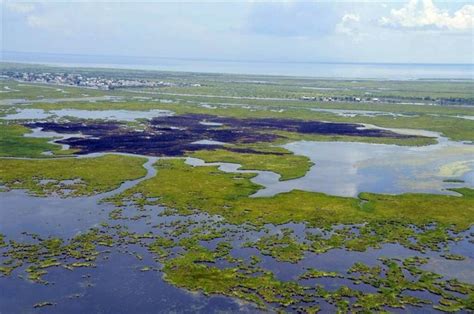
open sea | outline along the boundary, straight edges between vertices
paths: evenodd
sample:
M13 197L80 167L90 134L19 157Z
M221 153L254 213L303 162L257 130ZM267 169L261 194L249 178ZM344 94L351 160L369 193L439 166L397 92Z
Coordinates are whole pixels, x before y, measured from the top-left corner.
M409 80L418 79L431 79L474 80L474 64L426 64L414 63L410 64L402 63L347 63L325 62L299 62L295 61L281 62L196 59L188 59L153 57L96 56L90 55L64 54L29 53L2 51L1 61L10 62L35 63L62 66L131 69L189 72L249 74L260 75L274 75L340 79L354 79L358 78L373 79Z

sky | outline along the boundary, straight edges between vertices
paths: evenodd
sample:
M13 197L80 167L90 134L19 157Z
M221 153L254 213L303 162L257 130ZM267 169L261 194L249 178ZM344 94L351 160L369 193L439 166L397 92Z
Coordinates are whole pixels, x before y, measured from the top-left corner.
M0 35L2 51L10 51L113 56L139 56L225 60L237 60L323 62L447 63L474 63L474 5L468 2L420 0L394 1L314 1L310 2L294 1L275 1L271 2L253 1L221 1L217 2L203 1L172 2L154 1L44 1L0 0L2 21Z

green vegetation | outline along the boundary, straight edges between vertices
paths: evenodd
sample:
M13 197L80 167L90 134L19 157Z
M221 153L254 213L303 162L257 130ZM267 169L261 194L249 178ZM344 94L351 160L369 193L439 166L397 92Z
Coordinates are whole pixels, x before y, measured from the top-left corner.
M291 230L285 229L281 234L277 234L269 236L265 236L261 238L254 244L248 242L247 246L254 247L258 248L262 254L269 255L273 257L279 261L290 262L295 263L301 260L304 256L304 252L308 249L307 245L299 243L294 237Z
M123 101L119 102L101 101L94 102L82 101L78 101L71 102L58 102L54 103L40 102L30 105L29 108L34 108L46 110L69 109L75 109L95 111L106 110L127 110L144 111L148 111L154 109L161 109L161 107L166 105L156 102L140 102L132 100Z
M323 299L337 307L339 311L372 310L380 310L385 307L396 308L404 308L408 305L420 305L431 304L430 300L405 295L406 291L424 291L441 296L439 303L432 304L435 308L446 311L472 310L472 297L474 286L455 280L444 281L440 275L419 269L428 260L417 257L411 257L401 261L393 259L381 259L382 265L370 266L357 262L349 269L347 274L310 269L298 278L304 282L278 280L272 273L252 264L248 264L231 256L228 244L220 241L215 250L206 249L194 240L181 241L177 243L151 234L137 234L128 232L121 228L111 228L108 232L116 230L118 237L104 234L104 230L93 229L66 242L56 238L47 239L31 244L12 242L11 247L3 254L11 259L12 268L17 268L26 263L30 281L46 284L47 268L62 266L71 270L77 267L94 267L94 263L100 255L100 248L119 244L142 243L148 239L155 239L150 250L164 266L163 271L165 280L176 286L210 295L220 294L234 297L254 303L263 309L271 305L283 309L287 309ZM336 290L327 290L321 285L307 285L306 281L320 278L344 278L358 284L364 283L375 288L376 292L369 293L343 286ZM177 244L186 250L171 258L169 253ZM222 268L214 266L222 258L235 265ZM151 271L153 267L143 267L139 271ZM155 250L160 246L161 251Z
M68 98L99 96L110 94L106 92L98 90L60 86L24 82L19 82L12 80L0 80L0 100L7 99L18 99L39 100L51 98L53 99Z
M466 188L452 189L461 194L461 197L455 196L441 195L419 194L409 193L401 195L385 195L369 193L361 193L360 198L368 201L361 207L366 211L372 214L377 214L379 219L390 219L394 218L426 224L431 221L435 221L447 224L454 224L460 229L466 228L472 225L474 221L474 190Z
M428 291L434 294L442 296L439 305L435 305L434 307L441 310L450 312L464 309L473 310L472 297L474 290L474 286L470 285L465 286L467 289L462 294L467 295L466 298L460 298L451 293L451 291L460 292L460 290L452 287L456 285L456 281L443 281L441 276L431 272L421 270L419 267L428 260L416 257L406 259L401 263L394 259L382 259L383 267L378 266L370 267L363 264L357 263L348 271L351 274L358 274L358 276L351 277L353 280L376 287L378 290L376 294L361 295L359 292L351 291L358 299L353 307L360 307L366 310L380 310L385 305L394 308L404 308L405 304L421 305L430 301L425 300L403 294L404 291Z
M341 275L336 272L329 271L329 272L319 270L311 268L310 269L300 276L299 279L305 280L306 279L311 279L327 277L333 278L342 277Z
M104 192L112 190L118 187L122 182L142 177L146 174L146 170L142 166L146 159L133 157L116 155L105 155L105 156L94 158L71 158L48 160L32 160L0 159L0 183L11 189L26 189L30 192L36 195L44 196L51 193L57 193L64 196L69 196L90 195Z
M355 142L379 144L384 144L404 146L420 146L436 144L437 142L436 138L426 137L420 137L422 136L402 139L398 138L376 137L349 136L339 135L328 135L308 134L304 134L292 132L281 131L277 131L273 133L283 137L283 139L277 140L277 144L278 142L285 143L304 140L307 141L338 142Z
M275 147L271 150L261 151L257 149L257 153L253 153L237 152L223 149L213 150L203 150L194 152L191 156L201 159L207 162L219 162L236 163L242 165L241 170L258 170L271 171L280 174L281 176L280 180L289 180L304 176L313 164L307 157L294 155L284 149Z
M265 82L257 84L250 81L238 80L228 81L220 80L208 81L205 86L191 87L168 87L154 90L158 93L172 93L194 95L210 95L224 97L256 97L280 99L296 99L303 96L312 97L359 97L363 98L370 97L428 102L438 99L453 99L472 100L472 82L467 81L459 82L388 81L364 80L327 80L307 78L303 79L278 77L259 77ZM253 80L259 78L254 75ZM251 76L247 76L249 80Z
M310 302L322 298L337 307L338 311L344 313L362 310L367 311L380 311L386 308L404 308L408 305L420 306L431 303L431 301L408 295L403 292L416 290L427 291L442 296L440 303L433 306L437 309L450 312L464 309L473 310L472 298L474 291L474 286L453 281L443 281L439 275L417 268L425 261L418 258L408 258L400 265L398 261L387 259L382 261L384 267L376 266L372 268L360 263L355 265L348 271L359 275L347 277L357 283L365 283L378 289L376 293L368 293L342 286L335 291L329 291L318 285L313 293L310 287L291 282L282 282L277 280L270 274L250 276L257 270L249 271L247 267L243 274L238 267L222 269L197 263L201 261L213 261L212 252L203 253L189 252L181 257L171 260L165 264L164 272L168 281L175 285L194 291L201 291L207 294L221 294L235 297L256 303L262 307L263 302L276 304L285 308L301 301ZM301 279L310 279L324 277L342 277L336 273L311 270L303 275ZM451 291L459 293L464 297L455 296ZM410 275L404 273L409 271Z
M193 291L200 291L207 295L216 294L232 296L255 303L260 307L264 308L268 303L287 309L300 303L306 304L301 309L306 309L306 305L321 298L334 305L339 312L370 311L379 311L388 307L405 309L407 305L422 306L433 302L419 297L410 296L406 291L425 291L442 297L438 304L434 304L435 308L445 311L458 311L464 309L473 310L472 298L474 291L474 286L454 280L443 281L440 275L420 269L420 266L426 263L427 259L416 257L411 257L402 261L395 259L381 259L382 265L371 267L361 263L354 264L346 274L309 269L298 278L303 281L321 278L341 278L349 280L357 284L363 283L377 289L369 293L342 285L336 290L327 290L321 285L306 285L297 281L280 281L274 277L272 273L260 268L253 263L249 265L233 258L219 250L212 251L195 244L177 257L165 260L163 272L166 280L174 285ZM235 266L221 268L213 266L221 258L235 262Z
M117 69L79 68L72 69L64 67L11 63L1 63L2 69L6 71L33 72L73 72L79 74L109 78L134 79L144 79L182 83L199 83L200 86L172 86L164 88L150 89L142 89L147 92L164 93L173 93L194 95L210 95L221 98L230 97L266 97L284 99L298 98L302 96L318 96L331 97L336 96L367 97L373 97L393 99L410 100L429 103L440 99L451 100L453 104L458 100L468 101L473 98L472 93L473 81L421 80L398 81L394 80L365 80L361 79L339 80L259 75L196 73L152 71Z
M5 236L1 234L0 235L0 248L5 247L7 245L5 241Z
M71 153L71 151L61 151L61 146L59 145L48 143L51 139L43 138L34 138L26 137L23 135L32 132L27 128L20 125L0 123L0 157L29 157L38 158L40 157L44 158L49 156L42 154L43 153L49 151L53 152L55 154L64 154Z
M176 209L183 214L189 213L196 209L222 216L232 223L242 224L246 222L257 225L268 223L305 222L319 226L342 223L347 224L368 222L397 220L418 225L423 225L434 222L455 226L459 229L465 229L474 223L474 191L469 189L455 189L461 196L418 194L386 195L362 193L360 199L345 197L330 196L322 193L306 192L297 190L270 197L249 198L259 187L249 181L252 175L223 173L214 167L194 167L186 165L183 160L159 160L155 165L158 171L155 177L145 181L117 196L113 199L118 205L124 200L133 200L141 204L148 198L158 198L161 205Z
M55 238L42 239L37 236L33 235L34 242L22 243L12 240L10 241L9 245L3 253L3 257L8 258L4 263L3 270L3 275L8 276L12 271L25 265L27 266L25 270L28 275L28 279L33 282L47 284L43 277L48 274L47 268L57 267L61 266L69 270L79 267L94 267L94 262L100 254L99 247L111 247L113 244L113 239L110 235L101 233L98 229L92 229L87 232L76 236L66 243L63 239Z
M253 256L249 262L232 256L233 245L223 239L233 234L229 228L217 227L220 223L210 220L198 222L191 219L181 219L161 223L153 227L165 235L159 235L149 231L145 233L134 233L125 226L103 223L100 229L95 228L67 240L56 238L43 239L35 235L31 235L34 241L21 242L11 241L1 251L4 258L0 271L3 276L10 276L15 271L25 271L30 281L41 284L48 284L47 277L50 268L62 268L73 271L77 268L99 267L101 260L107 260L111 257L105 249L115 247L124 250L142 260L141 255L128 249L131 245L146 248L163 268L148 266L136 267L136 272L161 271L166 281L175 286L209 295L225 295L250 302L262 309L274 308L285 311L297 308L307 311L308 303L325 301L335 306L339 312L376 311L389 308L405 308L410 305L423 306L431 305L437 309L448 311L473 310L472 298L474 286L454 279L444 280L440 275L419 268L429 260L418 257L410 257L403 260L395 259L381 259L381 264L370 266L357 262L345 272L326 271L310 268L304 271L293 280L282 281L270 271L259 266L260 258ZM307 250L308 245L299 244L290 229L282 229L281 235L269 235L261 238L255 243L262 253L272 255L278 260L298 262L301 250ZM349 281L353 283L350 288L342 283L337 289L328 289L314 281L322 278ZM441 297L437 303L437 298L413 297L407 291L421 291ZM207 248L201 243L218 240L214 249ZM368 293L366 288L356 289L361 284L373 287L374 291Z
M288 306L298 302L296 297L304 295L305 288L293 282L283 282L276 279L272 273L268 272L261 274L257 271L244 267L239 267L220 269L216 267L208 266L199 262L212 262L216 259L212 252L205 250L189 251L180 257L166 261L163 270L166 280L174 285L193 291L202 291L205 295L214 294L220 294L239 298L251 302L256 303L259 307L264 308L266 303L274 303Z
M370 248L380 249L384 244L391 243L396 243L409 249L422 252L431 251L440 251L447 248L449 244L460 240L459 236L455 235L449 227L438 224L423 225L416 227L411 224L397 220L380 221L370 222L357 226L352 225L320 233L307 233L306 238L309 242L307 246L307 250L318 254L323 254L330 250L337 248L342 248L351 251L365 251ZM445 259L449 259L449 255L445 255Z
M467 258L461 255L455 254L446 254L444 255L443 256L443 257L449 260L452 260L461 261L466 259Z

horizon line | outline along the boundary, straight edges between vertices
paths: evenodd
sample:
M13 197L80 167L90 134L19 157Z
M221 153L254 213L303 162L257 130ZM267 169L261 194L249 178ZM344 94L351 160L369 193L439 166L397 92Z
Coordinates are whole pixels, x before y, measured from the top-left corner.
M189 61L212 61L216 62L255 63L286 63L317 64L368 64L391 65L443 65L466 66L474 66L474 63L431 63L409 62L402 62L360 61L338 61L306 60L273 60L251 59L230 59L187 57L154 56L121 55L95 54L68 53L46 52L17 51L11 50L0 50L1 61L5 62L3 54L21 54L38 55L63 56L90 57L98 57L105 58L109 57L122 58L131 58L154 59L176 60Z

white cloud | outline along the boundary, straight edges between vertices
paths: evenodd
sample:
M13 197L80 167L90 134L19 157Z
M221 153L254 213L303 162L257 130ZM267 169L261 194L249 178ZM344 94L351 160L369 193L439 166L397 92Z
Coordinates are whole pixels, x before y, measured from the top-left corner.
M39 15L37 11L37 7L32 3L20 2L14 2L10 0L6 0L4 3L7 10L16 14L21 14L23 19L26 21L27 25L33 28L46 28L51 26L51 22L47 16Z
M39 1L32 5L20 3L14 3L7 1L7 5L12 3L11 8L7 6L10 12L17 13L21 11L23 14L19 20L23 21L23 25L28 26L31 31L48 31L60 35L65 35L80 34L80 32L89 32L93 31L96 34L105 30L110 34L114 28L113 26L106 27L103 25L108 23L112 20L119 20L119 18L115 18L114 12L108 12L109 7L108 4L96 3L77 2L69 5L68 3ZM121 8L117 4L116 8Z
M5 1L6 8L13 12L23 14L32 13L30 12L34 11L35 7L33 4L29 3L23 3L17 2Z
M399 9L392 9L389 17L382 17L379 21L381 25L386 26L408 28L434 28L458 31L463 30L471 30L474 26L474 5L465 5L451 15L447 10L442 10L435 5L432 0L410 0L405 6Z
M35 28L47 28L52 26L51 20L46 18L42 16L34 15L30 15L26 18L28 26Z
M336 26L336 32L340 34L349 35L353 35L357 32L357 28L360 21L360 16L357 14L351 13L348 13L344 14L340 22Z

